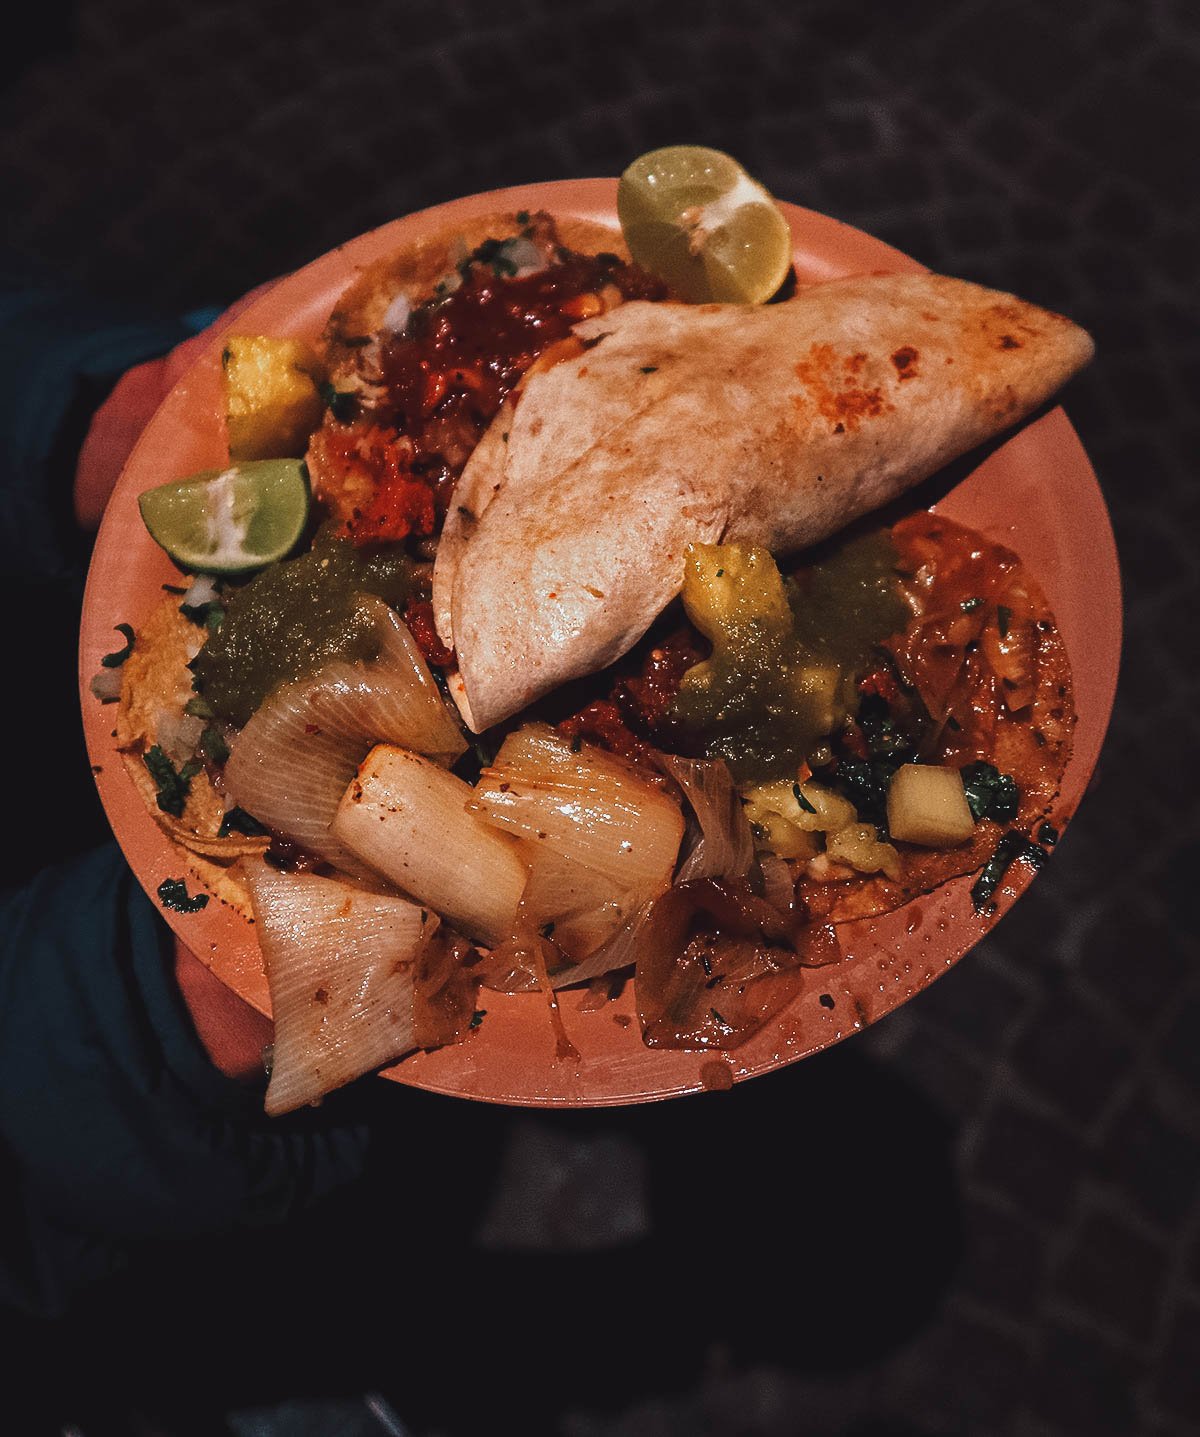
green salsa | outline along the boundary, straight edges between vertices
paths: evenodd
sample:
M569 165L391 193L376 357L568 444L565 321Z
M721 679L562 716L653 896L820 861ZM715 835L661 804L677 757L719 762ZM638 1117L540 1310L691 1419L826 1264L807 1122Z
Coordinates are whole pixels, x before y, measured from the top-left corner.
M907 612L899 593L895 553L886 530L854 537L829 548L788 580L783 579L767 551L734 545L695 545L688 554L683 601L690 618L713 644L712 656L685 673L676 701L675 716L696 736L708 757L725 759L737 781L757 783L792 775L802 761L812 760L832 732L857 711L857 682L871 666L875 647L904 626Z
M272 689L284 682L309 677L331 659L370 660L379 650L372 619L356 603L356 594L372 594L394 607L402 607L414 588L413 564L399 544L368 551L321 533L309 552L270 567L225 597L224 619L192 663L194 685L217 716L241 727Z

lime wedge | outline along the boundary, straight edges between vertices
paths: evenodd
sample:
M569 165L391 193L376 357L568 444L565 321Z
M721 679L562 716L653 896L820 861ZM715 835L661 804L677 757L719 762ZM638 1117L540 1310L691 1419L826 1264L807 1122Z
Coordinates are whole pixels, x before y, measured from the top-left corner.
M647 152L632 163L619 180L617 212L630 253L637 264L664 279L681 298L694 302L763 303L775 294L787 276L792 260L792 242L787 223L768 191L726 153L694 146L674 146Z
M139 496L139 506L149 534L181 568L203 573L232 574L259 569L286 556L298 542L307 522L310 500L305 470L300 460L245 461L223 470L211 470L148 490Z

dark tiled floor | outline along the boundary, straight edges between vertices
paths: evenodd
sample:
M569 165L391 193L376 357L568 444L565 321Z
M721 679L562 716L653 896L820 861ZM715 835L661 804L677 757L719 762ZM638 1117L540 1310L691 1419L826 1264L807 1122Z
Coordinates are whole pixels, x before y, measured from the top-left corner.
M360 1251L330 1251L329 1223L173 1261L97 1298L75 1322L47 1336L65 1347L88 1437L138 1399L127 1343L145 1343L158 1363L140 1398L169 1412L173 1432L231 1430L220 1415L294 1398L380 1391L412 1431L558 1431L576 1437L751 1433L1182 1437L1200 1425L1200 1132L1197 952L1189 905L1200 846L1187 772L1200 738L1197 698L1198 211L1194 161L1200 88L1200 15L1190 3L1012 0L919 6L598 0L331 5L83 0L46 28L48 52L9 59L0 148L8 243L91 286L173 307L221 301L395 214L475 189L576 174L614 174L639 150L680 139L720 145L741 157L775 192L876 233L930 264L1065 310L1096 333L1101 356L1066 397L1111 506L1126 579L1126 664L1110 739L1088 800L1040 882L982 948L919 999L846 1048L696 1110L685 1104L622 1119L496 1119L528 1182L496 1190L471 1242L413 1286L390 1254L379 1324L361 1329ZM604 1255L563 1250L561 1205L592 1200L612 1170L609 1219L632 1240ZM308 1293L289 1265L308 1241L333 1266ZM497 1234L521 1232L513 1201L540 1236L537 1252L497 1250ZM695 1142L710 1166L669 1171ZM298 1345L265 1361L276 1328ZM214 1395L207 1411L193 1397L199 1371ZM783 1318L760 1322L761 1302L779 1297ZM160 1337L165 1322L187 1351L183 1360ZM550 1202L558 1228L527 1219ZM723 1221L698 1221L698 1192Z

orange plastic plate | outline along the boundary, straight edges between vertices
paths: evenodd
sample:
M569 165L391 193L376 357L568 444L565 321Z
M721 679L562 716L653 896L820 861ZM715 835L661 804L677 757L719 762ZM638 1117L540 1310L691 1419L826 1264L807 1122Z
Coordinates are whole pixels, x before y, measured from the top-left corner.
M562 994L561 1015L579 1060L559 1058L542 996L482 994L486 1016L463 1044L414 1055L388 1070L387 1077L422 1088L486 1101L535 1106L597 1106L642 1102L730 1084L792 1063L877 1021L945 972L995 924L1031 879L1031 869L1015 863L989 917L974 913L967 879L953 882L886 917L841 926L843 962L810 972L802 995L766 1031L730 1054L655 1051L642 1045L631 990L594 1012L580 1011L581 993ZM1074 812L1097 760L1114 698L1121 636L1120 580L1110 522L1093 469L1065 413L1056 408L1020 430L938 500L937 509L1015 550L1042 585L1056 614L1074 670L1079 725L1055 820L1061 828ZM98 536L83 608L79 670L84 727L98 788L112 828L136 876L154 900L159 883L182 872L179 854L155 823L129 780L113 739L113 707L99 705L88 688L103 655L116 647L115 624L141 621L179 574L144 531L135 497L150 486L225 463L219 336L158 409L135 449L113 494ZM614 180L547 183L478 195L414 214L353 240L279 282L236 320L237 332L316 338L340 293L362 268L400 246L473 215L536 208L616 225ZM267 988L253 927L215 900L197 914L163 913L178 935L225 984L262 1012L270 1013ZM922 266L881 242L825 216L785 204L801 283L869 271L916 271Z

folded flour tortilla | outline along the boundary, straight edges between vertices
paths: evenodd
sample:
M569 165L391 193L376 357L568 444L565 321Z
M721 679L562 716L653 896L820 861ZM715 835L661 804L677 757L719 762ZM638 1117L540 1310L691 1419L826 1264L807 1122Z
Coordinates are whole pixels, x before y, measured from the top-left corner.
M439 548L432 592L439 634L458 654L455 695L470 726L479 733L571 679L599 670L628 651L681 589L685 548L692 542L742 542L785 554L822 540L1032 412L1092 357L1089 335L1069 320L1005 294L941 275L865 275L814 285L785 302L763 307L632 302L575 327L583 352L532 375L500 412L463 473Z

